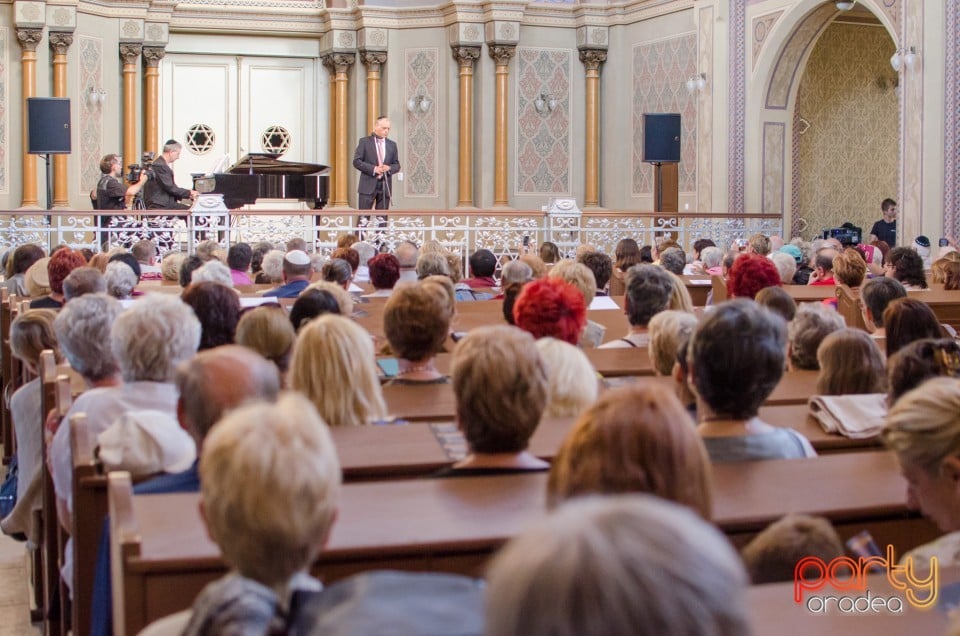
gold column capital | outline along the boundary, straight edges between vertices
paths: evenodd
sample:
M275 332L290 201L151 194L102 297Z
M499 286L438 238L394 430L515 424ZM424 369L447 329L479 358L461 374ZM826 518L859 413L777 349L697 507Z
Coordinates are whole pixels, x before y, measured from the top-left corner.
M119 46L119 54L124 65L130 65L135 64L137 58L141 55L143 48L142 44L138 43L121 43Z
M516 46L512 45L496 45L487 47L490 56L495 62L497 66L506 66L516 53Z
M159 67L160 61L165 57L165 48L156 46L144 46L142 50L143 60L144 65L149 68L155 68Z
M600 49L580 49L579 54L579 59L585 66L587 71L596 71L607 60L607 51Z
M55 55L65 55L73 42L73 34L66 32L49 32L49 46Z
M18 40L24 51L31 52L35 52L42 38L43 34L43 29L36 29L18 28L16 32Z
M385 64L387 57L387 52L383 51L375 51L361 50L359 53L362 63L368 68L369 71L379 72L381 65Z
M331 73L338 74L344 74L348 73L350 68L355 62L355 54L351 53L332 53L322 56L321 60L323 64Z
M466 68L472 68L475 62L480 56L480 46L454 46L452 49L453 57L458 63L461 69Z

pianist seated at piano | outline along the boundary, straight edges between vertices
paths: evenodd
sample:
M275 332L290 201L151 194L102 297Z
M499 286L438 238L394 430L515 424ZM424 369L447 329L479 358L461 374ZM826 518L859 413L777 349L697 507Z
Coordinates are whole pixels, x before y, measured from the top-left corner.
M283 285L267 291L262 295L280 298L296 298L309 285L313 272L310 257L304 252L300 250L289 251L283 258L282 273Z
M197 190L187 190L176 185L172 168L175 161L179 158L182 148L180 143L171 139L165 143L161 155L153 162L150 178L143 187L144 201L147 209L176 210L184 210L189 209L189 205L180 203L181 200L197 198L198 194Z

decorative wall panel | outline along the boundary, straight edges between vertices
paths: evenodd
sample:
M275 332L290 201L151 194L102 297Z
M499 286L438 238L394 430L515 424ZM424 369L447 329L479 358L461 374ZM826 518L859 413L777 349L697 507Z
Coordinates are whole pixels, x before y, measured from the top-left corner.
M751 68L755 68L761 49L773 27L779 18L783 14L782 10L759 16L753 19L751 28L752 36L752 59Z
M785 162L785 143L786 125L782 123L765 122L763 129L763 146L762 155L763 159L762 214L783 214L785 210L784 194Z
M402 166L405 176L404 195L410 197L437 197L438 157L438 111L441 107L438 98L438 77L439 51L434 48L406 49L405 54L405 93L404 106L409 99L419 96L433 104L425 112L418 106L411 112L406 109L405 126L409 136L401 146Z
M960 2L946 2L945 49L946 66L945 79L945 158L944 175L945 183L944 206L944 234L960 238Z
M8 48L10 40L10 30L5 27L0 27L0 193L8 193L9 189L7 175L9 174L7 149L9 145L9 117L8 106L9 84L10 75L8 57Z
M570 123L572 114L571 101L571 81L573 53L569 50L518 47L516 74L516 151L515 194L545 194L568 195L572 194L571 175L572 169L571 160L572 132Z
M87 100L77 100L79 109L80 141L80 179L78 187L80 194L88 193L96 185L100 177L99 162L103 154L102 140L103 118L102 105L89 104ZM77 40L79 53L78 80L79 90L83 93L92 87L98 89L103 88L103 40L80 35ZM123 157L125 163L136 163L139 157ZM121 152L118 148L112 152Z
M895 47L885 28L843 24L833 24L827 28L813 50L800 83L796 110L803 119L799 130L806 130L794 140L800 146L799 161L800 214L805 222L807 235L849 221L868 230L879 215L879 203L885 197L897 198L899 147L897 77L888 63Z
M697 124L697 93L692 95L686 90L685 80L697 74L697 34L688 34L652 43L635 46L633 52L633 105L632 188L633 196L653 194L653 166L642 162L643 141L644 137L643 113L681 113L681 161L679 167L679 191L692 192L696 190L697 177L696 154Z
M746 0L729 0L729 62L728 66L729 94L728 169L728 212L733 213L744 213L745 147L746 54Z

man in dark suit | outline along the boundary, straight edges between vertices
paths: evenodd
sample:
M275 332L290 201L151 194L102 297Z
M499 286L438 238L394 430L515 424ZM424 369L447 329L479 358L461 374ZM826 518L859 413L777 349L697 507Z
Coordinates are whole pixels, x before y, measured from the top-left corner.
M353 165L361 173L358 188L358 209L389 209L392 193L392 175L400 170L398 151L396 143L387 138L391 127L391 121L385 116L381 115L376 121L373 133L369 136L360 139L354 156Z
M195 198L199 193L195 190L187 190L176 185L171 165L179 158L182 147L180 143L174 140L168 140L164 145L162 154L153 162L152 176L143 189L144 195L144 201L147 209L180 210L185 210L191 207L178 201Z

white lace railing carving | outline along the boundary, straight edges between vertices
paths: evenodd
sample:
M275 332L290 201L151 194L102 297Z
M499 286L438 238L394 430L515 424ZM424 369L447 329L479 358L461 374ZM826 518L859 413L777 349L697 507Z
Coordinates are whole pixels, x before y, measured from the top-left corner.
M213 239L225 248L239 240L252 244L263 240L280 246L293 237L303 238L317 251L327 254L336 248L337 236L349 232L358 233L363 239L392 250L398 243L408 240L420 245L432 239L465 257L480 247L491 249L500 260L515 258L521 251L525 236L538 245L548 240L557 244L562 254L572 256L579 245L586 243L613 256L617 242L630 237L643 246L671 237L687 249L696 239L709 238L722 247L758 232L774 236L782 233L782 218L772 215L744 215L732 216L613 211L596 211L555 214L525 210L453 210L429 211L396 210L380 216L364 216L355 210L325 210L318 214L287 210L244 212L229 214L209 213L180 217L161 211L113 214L108 227L98 227L98 217L91 213L59 210L48 212L0 211L0 252L24 243L37 243L48 249L61 243L97 251L119 245L128 246L142 238L154 238L163 254L169 251L193 251L198 240Z

